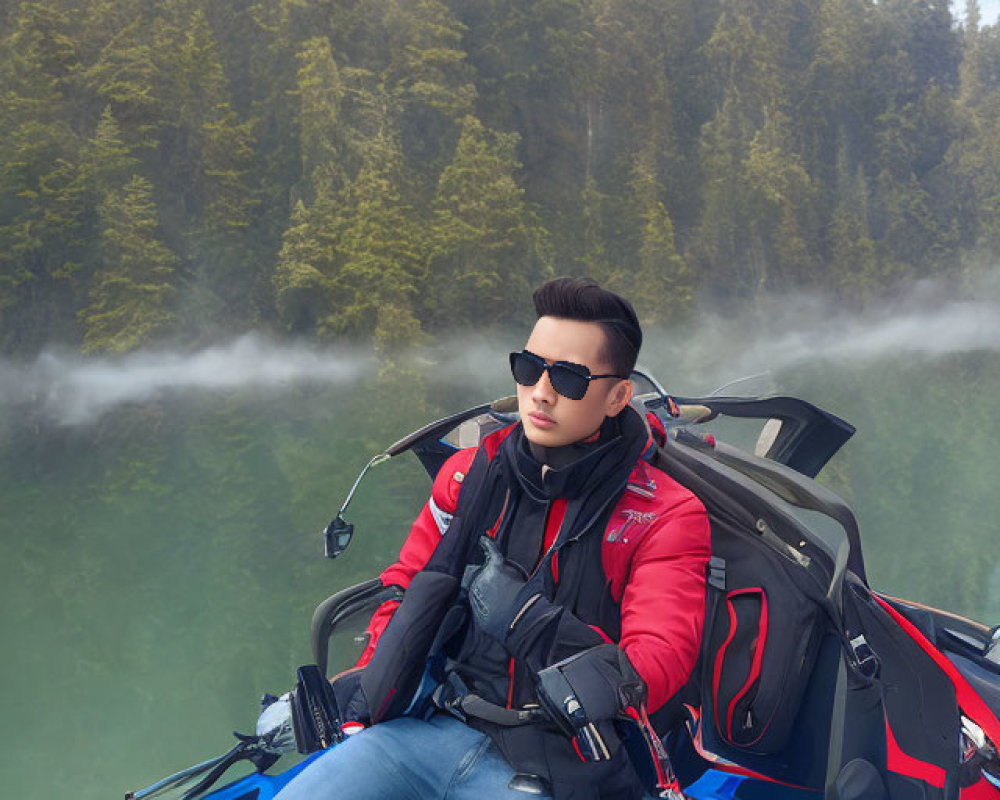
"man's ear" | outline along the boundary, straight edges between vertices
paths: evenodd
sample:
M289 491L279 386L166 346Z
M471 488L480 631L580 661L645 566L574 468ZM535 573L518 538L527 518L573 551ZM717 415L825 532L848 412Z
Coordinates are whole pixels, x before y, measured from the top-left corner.
M633 392L632 384L630 380L621 380L613 387L608 396L608 407L607 416L615 416L621 412L626 405L630 402Z

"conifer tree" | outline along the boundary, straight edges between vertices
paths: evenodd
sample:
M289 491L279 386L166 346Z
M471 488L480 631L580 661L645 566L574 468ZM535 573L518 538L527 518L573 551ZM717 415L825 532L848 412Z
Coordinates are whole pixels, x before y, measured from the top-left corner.
M304 42L326 32L315 5L306 5L294 0L257 0L249 8L253 34L244 47L245 67L250 109L259 156L258 164L261 201L260 231L278 248L296 201L303 196L302 185L302 161L299 128L300 103L296 76L303 65L298 57Z
M389 42L390 61L380 77L399 106L401 144L410 160L424 164L431 168L440 168L450 152L462 119L472 112L477 93L473 81L474 73L466 62L466 54L461 45L465 29L444 3L434 0L415 0L415 2L392 2L384 23Z
M692 33L693 16L683 3L622 0L602 0L592 6L596 56L593 80L586 95L587 111L586 182L581 199L580 222L585 226L579 237L584 244L582 259L592 276L611 269L607 256L613 253L620 266L631 260L635 253L624 256L620 245L609 249L608 242L632 241L642 234L645 224L634 212L633 182L637 155L657 175L670 175L670 190L661 196L667 215L672 218L676 208L692 225L698 211L692 137L682 144L688 119L676 106L675 89L670 73L678 52L693 45L682 38L681 31ZM601 222L596 228L591 220Z
M637 155L631 183L632 195L631 204L637 223L637 246L633 262L614 272L608 281L609 285L631 298L642 321L649 324L672 322L689 309L693 301L693 281L688 267L676 250L672 220L661 199L663 192L656 171L654 150L650 148Z
M312 182L315 170L322 168L324 176L329 177L332 170L343 169L346 154L341 117L341 104L346 90L333 55L329 39L323 36L312 38L305 42L298 54L299 66L295 94L299 101L299 138L303 178Z
M926 276L933 270L947 270L957 267L958 232L952 210L936 206L928 188L939 180L940 171L947 168L942 162L948 145L951 112L950 104L940 105L937 88L931 87L921 101L891 108L879 117L877 174L872 207L872 233L889 280L908 275Z
M132 154L132 149L122 138L121 129L109 105L106 105L98 122L94 136L82 150L82 155L93 190L100 199L115 188L123 185L135 171L139 164L139 159Z
M279 319L290 332L314 334L319 326L319 322L331 313L337 220L331 181L318 180L315 204L308 208L301 198L295 205L289 225L285 231L273 278L274 295Z
M103 265L94 278L90 294L91 304L79 313L84 330L83 346L84 352L124 352L163 337L171 330L175 317L171 304L174 293L174 276L178 258L159 240L157 215L151 183L136 174L119 190L110 192L99 208L102 222L101 239Z
M741 109L742 103L738 90L730 89L715 117L706 125L700 143L700 160L703 179L702 189L703 211L697 237L692 249L699 266L699 272L704 272L718 292L740 296L751 294L758 288L762 266L760 252L751 252L749 241L751 187L744 169L749 142L754 134L751 124Z
M871 236L869 224L869 188L860 164L852 168L846 143L839 148L836 191L837 201L832 213L828 233L829 283L850 298L863 299L884 284L874 242Z
M766 115L764 124L753 137L745 162L746 178L753 188L749 204L750 235L765 254L767 273L759 278L761 287L780 288L808 285L814 278L809 242L815 242L812 208L814 201L812 181L800 158L792 149L789 134L790 120L779 112Z
M279 318L288 329L298 332L315 332L332 310L332 290L337 261L335 249L341 229L346 223L345 195L350 167L355 160L352 134L341 114L341 103L346 92L328 37L309 38L297 53L296 89L291 93L298 101L297 112L302 179L297 186L298 197L284 235L273 279L275 298Z
M105 105L110 105L122 129L123 137L137 151L141 148L148 150L154 147L156 124L166 113L159 88L159 69L150 45L146 23L138 11L125 27L113 32L92 63L87 65L80 76L81 83Z
M837 183L838 155L842 147L846 147L849 158L861 161L871 158L874 151L875 118L882 109L883 98L870 70L874 50L873 9L865 0L823 0L816 14L816 46L806 75L807 89L802 107L803 113L795 119L804 130L802 137L803 151L812 166L809 173L831 186Z
M335 223L338 230L335 271L332 278L336 304L320 325L323 332L375 335L376 348L394 349L419 343L421 327L415 313L418 298L425 285L422 231L401 190L404 166L398 143L388 121L379 135L368 144L361 169L344 190L339 219Z
M606 282L613 270L611 262L611 249L608 244L607 221L608 207L613 205L612 198L601 190L595 177L589 176L585 182L581 197L580 212L582 231L582 245L579 260L584 274L599 282Z
M34 350L48 336L70 338L74 298L72 278L89 256L88 206L80 180L78 152L81 141L68 122L65 104L66 79L75 69L77 45L71 34L71 18L56 4L22 2L12 19L10 32L0 44L0 338L6 347Z
M525 306L532 285L546 274L549 267L544 232L526 206L516 177L520 166L516 159L517 135L495 133L487 130L477 118L468 115L463 122L462 131L451 164L441 173L434 205L435 218L430 237L430 266L435 279L434 298L440 320L449 324L491 323L513 319Z
M936 86L954 88L957 84L960 58L958 33L953 24L949 3L903 0L883 0L874 5L876 25L879 33L878 56L875 66L882 84L890 88L890 96L900 105L916 101L929 87Z
M958 105L964 121L946 157L955 178L955 193L951 201L961 221L966 222L962 245L971 263L991 263L1000 252L1000 24L979 28L979 7L975 0L969 0L963 39L965 45L960 73L961 77Z
M463 42L478 76L481 97L476 113L488 128L496 130L516 130L521 134L526 196L541 210L543 224L553 233L555 249L567 255L579 253L579 201L586 178L588 95L592 92L591 69L597 62L589 3L578 0L517 0L501 4L469 4L460 10L459 19L470 28Z
M202 177L202 195L197 199L200 209L191 226L194 237L191 256L194 262L194 297L185 300L190 304L194 324L211 318L213 325L240 329L259 321L261 308L268 305L266 298L270 293L262 283L268 273L261 263L264 240L254 226L259 215L260 199L256 176L258 162L251 122L241 120L226 102L217 106L201 126L200 170Z

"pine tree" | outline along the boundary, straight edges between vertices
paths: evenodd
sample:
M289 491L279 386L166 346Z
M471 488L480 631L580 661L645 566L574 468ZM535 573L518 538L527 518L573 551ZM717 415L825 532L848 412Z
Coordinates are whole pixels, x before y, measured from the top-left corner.
M875 56L874 11L866 0L823 0L816 14L816 46L806 77L807 89L797 122L805 130L801 138L812 175L832 187L837 181L837 158L841 147L846 147L850 158L863 162L873 157L876 116L883 110L882 88L877 85L871 71L871 64Z
M879 32L877 69L880 83L891 88L891 97L900 105L915 102L931 85L952 89L957 86L960 57L958 32L953 24L949 3L903 0L883 0L875 5L875 23Z
M79 313L84 328L83 347L85 352L107 351L124 352L162 337L171 330L175 317L171 304L177 257L159 240L156 208L150 182L136 174L121 190L110 192L100 207L103 266L95 276L91 291L91 304Z
M246 82L259 158L258 164L261 199L261 215L258 227L269 244L273 241L277 250L295 204L303 196L302 181L310 177L301 173L302 158L299 128L300 101L298 93L297 76L302 64L298 57L303 42L325 32L316 5L306 5L296 0L259 0L250 7L249 16L253 23L253 36L246 43L243 54L246 59ZM268 252L267 261L273 264L274 256Z
M273 279L276 306L279 318L288 330L297 333L315 333L319 322L331 312L332 280L335 257L335 238L328 224L332 219L329 186L320 182L315 205L310 208L301 200L296 203L289 225L285 232Z
M753 190L744 170L749 143L753 136L752 123L741 109L743 104L737 90L730 89L717 114L705 127L700 143L700 162L703 176L702 191L703 210L700 227L691 249L700 273L707 276L711 285L721 293L740 297L752 294L759 288L765 270L761 254L750 249L750 200Z
M933 86L919 102L891 108L879 118L877 175L872 208L872 234L878 246L881 262L888 267L887 277L906 275L924 276L957 266L958 231L953 209L941 207L935 203L930 188L944 180L942 174L947 167L943 160L950 142L953 111L951 102L943 102L938 89Z
M979 28L979 8L975 0L969 0L963 37L965 47L960 71L961 81L957 108L964 121L946 157L955 179L951 203L958 217L964 224L962 243L968 261L976 265L993 263L1000 252L1000 121L1000 24Z
M321 332L375 335L376 348L392 350L419 343L421 327L414 311L425 283L422 232L413 210L406 202L401 190L403 163L398 143L388 121L379 136L370 142L360 171L344 190L341 217L335 224L338 230L335 273L332 277L336 304L321 324Z
M159 87L159 67L154 58L146 24L138 11L124 28L113 31L93 62L86 66L79 79L83 86L95 95L104 106L110 106L121 127L126 142L137 152L141 147L147 151L155 147L156 123L167 114Z
M202 178L202 195L198 198L201 209L191 226L194 237L192 251L195 297L184 304L190 308L192 327L201 326L210 318L213 326L239 329L258 322L269 292L262 283L267 272L260 263L264 248L263 238L255 228L261 206L256 174L258 163L251 122L241 120L226 102L215 108L201 126L200 171Z
M447 324L487 324L515 319L526 306L532 285L549 273L545 233L526 206L517 178L520 165L516 160L517 135L495 133L487 130L477 118L470 116L463 121L462 132L451 163L441 174L434 206L435 219L430 236L430 262L436 289L432 294L438 313L429 308L428 314Z
M765 254L766 279L762 274L760 284L769 288L784 288L808 285L814 278L810 243L816 240L813 219L814 190L811 179L800 158L792 149L789 133L792 121L778 112L765 116L765 122L752 139L745 163L747 180L753 188L749 203L750 236Z
M470 29L463 41L479 80L480 99L476 114L488 128L501 131L516 130L521 134L526 197L542 211L542 223L552 232L554 248L566 257L580 256L579 200L587 178L586 159L588 136L588 96L592 94L592 69L598 63L589 3L581 0L516 0L505 3L475 3L463 5L458 17Z
M82 155L93 190L100 199L114 188L123 185L140 164L139 159L132 154L132 148L123 140L120 127L109 105L107 105L99 119L93 139L83 148Z
M9 33L0 44L0 280L0 338L4 347L31 351L49 337L72 339L73 277L89 257L88 205L80 179L79 151L80 139L70 125L64 97L68 77L76 67L77 50L70 17L58 5L26 2L19 6Z
M832 213L828 233L829 282L849 297L862 299L884 285L874 241L871 236L869 224L869 190L861 165L851 166L846 144L839 147L837 177L837 201Z
M305 42L298 54L300 65L297 77L297 87L294 93L299 101L299 137L303 177L308 181L313 180L314 172L321 168L326 176L331 175L331 169L342 169L346 153L341 118L341 104L346 90L327 37L314 37Z
M582 246L579 261L584 274L601 283L606 282L613 271L607 221L609 209L615 205L612 197L600 190L596 178L589 176L586 181L581 196L581 206Z
M683 42L682 31L694 34L694 16L685 3L620 0L602 0L592 5L596 58L593 80L584 86L587 120L587 138L585 158L586 181L581 197L579 240L584 243L581 259L591 275L610 272L611 266L606 257L613 252L620 267L632 257L622 258L622 239L630 241L641 235L645 223L634 212L631 188L637 158L641 158L657 175L670 175L670 190L661 196L665 212L672 218L676 209L692 225L698 212L693 153L693 137L684 142L690 120L677 109L675 87L670 74L682 49L687 57L694 57L692 41ZM594 205L602 197L607 199Z
M661 198L663 191L656 172L654 149L650 148L637 156L631 183L632 196L630 205L637 220L637 243L634 268L619 269L608 280L609 286L631 299L644 325L672 322L689 310L693 302L693 283L690 270L675 248L673 224Z
M434 0L416 0L412 2L393 2L383 22L388 40L390 61L379 77L399 107L401 145L408 160L434 169L443 166L455 140L463 118L472 112L477 93L473 81L474 73L467 63L467 56L462 47L462 37L466 30L444 3Z

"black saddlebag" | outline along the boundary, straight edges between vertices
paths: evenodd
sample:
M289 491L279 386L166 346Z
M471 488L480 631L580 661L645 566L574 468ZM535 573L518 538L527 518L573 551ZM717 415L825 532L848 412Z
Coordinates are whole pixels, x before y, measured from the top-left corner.
M742 551L732 551L729 559L713 556L713 577L709 590L708 625L703 643L701 685L703 724L712 725L719 739L730 746L758 754L774 754L786 745L814 664L824 629L823 611L790 579L780 557L753 557L753 549L744 545Z

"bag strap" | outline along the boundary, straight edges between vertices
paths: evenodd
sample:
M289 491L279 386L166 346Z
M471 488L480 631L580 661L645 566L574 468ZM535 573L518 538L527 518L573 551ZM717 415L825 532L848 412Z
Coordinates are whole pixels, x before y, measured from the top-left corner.
M507 708L488 701L470 691L464 681L454 669L449 669L446 678L435 690L431 699L437 707L455 716L463 722L467 722L468 717L474 717L504 727L514 727L534 723L547 717L540 708L534 707L519 709Z

